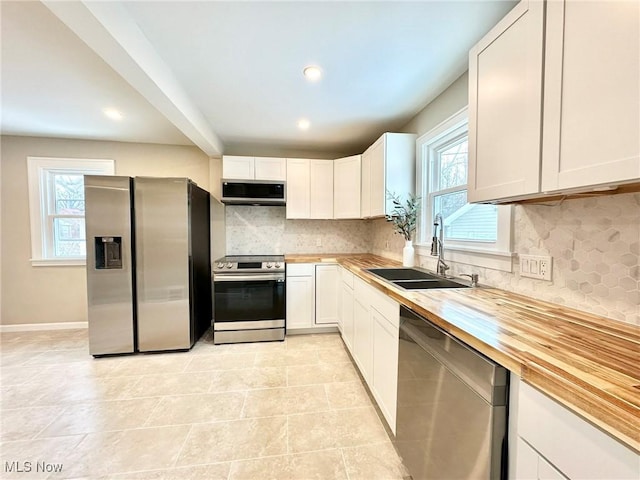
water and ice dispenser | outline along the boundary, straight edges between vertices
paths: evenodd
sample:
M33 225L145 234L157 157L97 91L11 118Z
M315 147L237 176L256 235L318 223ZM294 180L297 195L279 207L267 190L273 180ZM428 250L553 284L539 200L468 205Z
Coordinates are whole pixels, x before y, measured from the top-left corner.
M122 237L112 236L114 237L94 237L95 251L95 263L96 269L123 269L122 254Z

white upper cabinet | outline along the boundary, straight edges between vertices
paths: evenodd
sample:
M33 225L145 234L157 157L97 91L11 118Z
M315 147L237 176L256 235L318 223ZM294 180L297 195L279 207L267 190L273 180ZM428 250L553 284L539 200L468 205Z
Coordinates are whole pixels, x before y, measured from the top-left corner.
M310 160L310 218L315 219L330 219L334 218L334 162L331 160Z
M254 157L238 156L225 156L223 158L222 179L255 179L255 161Z
M223 170L222 175L223 179L250 180L286 181L286 158L264 157L230 156L225 155L223 158Z
M361 201L361 214L362 218L383 216L391 212L393 207L387 196L387 191L397 195L405 199L408 194L413 194L415 190L415 147L416 135L399 133L384 133L362 156Z
M305 219L310 218L310 161L307 159L290 159L287 159L287 186L286 218L291 219Z
M333 219L333 160L325 160L295 159L291 158L287 160L287 193L286 216L290 219Z
M587 1L551 1L547 3L545 58L545 91L543 133L542 192L608 184L619 184L640 180L640 1Z
M587 2L575 0L523 0L470 51L469 80L469 200L473 202L496 202L541 197L548 193L571 193L640 182L640 21L640 2L597 0Z
M356 155L339 159L334 161L334 218L339 219L351 219L360 218L361 212L361 155Z
M268 157L255 157L255 180L261 180L286 181L286 159L282 158Z
M469 148L468 199L471 203L526 195L538 192L540 184L540 126L542 111L542 77L544 14L544 4L538 0L524 1L516 5L469 53Z

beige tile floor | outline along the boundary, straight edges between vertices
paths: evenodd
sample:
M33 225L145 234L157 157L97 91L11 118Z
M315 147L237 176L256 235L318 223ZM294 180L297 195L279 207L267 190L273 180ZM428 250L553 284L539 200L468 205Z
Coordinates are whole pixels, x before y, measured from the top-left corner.
M0 478L196 479L345 479L349 480L400 479L407 475L338 334L288 336L285 342L214 346L209 333L189 352L94 359L88 354L87 330L7 333L1 334L0 407ZM36 471L55 468L58 464L61 472Z

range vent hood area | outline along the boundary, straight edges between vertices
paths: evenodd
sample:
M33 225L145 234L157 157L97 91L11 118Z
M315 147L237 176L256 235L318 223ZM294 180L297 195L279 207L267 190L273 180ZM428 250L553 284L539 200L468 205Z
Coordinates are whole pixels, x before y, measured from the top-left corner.
M223 179L221 191L222 193L221 199L222 203L236 205L286 206L286 183L282 181L248 180L227 180Z

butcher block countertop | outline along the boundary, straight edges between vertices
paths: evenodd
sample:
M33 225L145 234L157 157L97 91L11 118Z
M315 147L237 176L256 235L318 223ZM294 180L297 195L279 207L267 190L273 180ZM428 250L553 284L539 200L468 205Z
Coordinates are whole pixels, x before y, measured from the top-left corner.
M369 254L324 254L320 255L285 255L286 263L338 263L362 279L521 377L526 382L544 392L636 451L640 453L640 328L594 315L495 288L437 289L417 291L405 291L365 271L370 268L385 268L402 266L396 261Z

